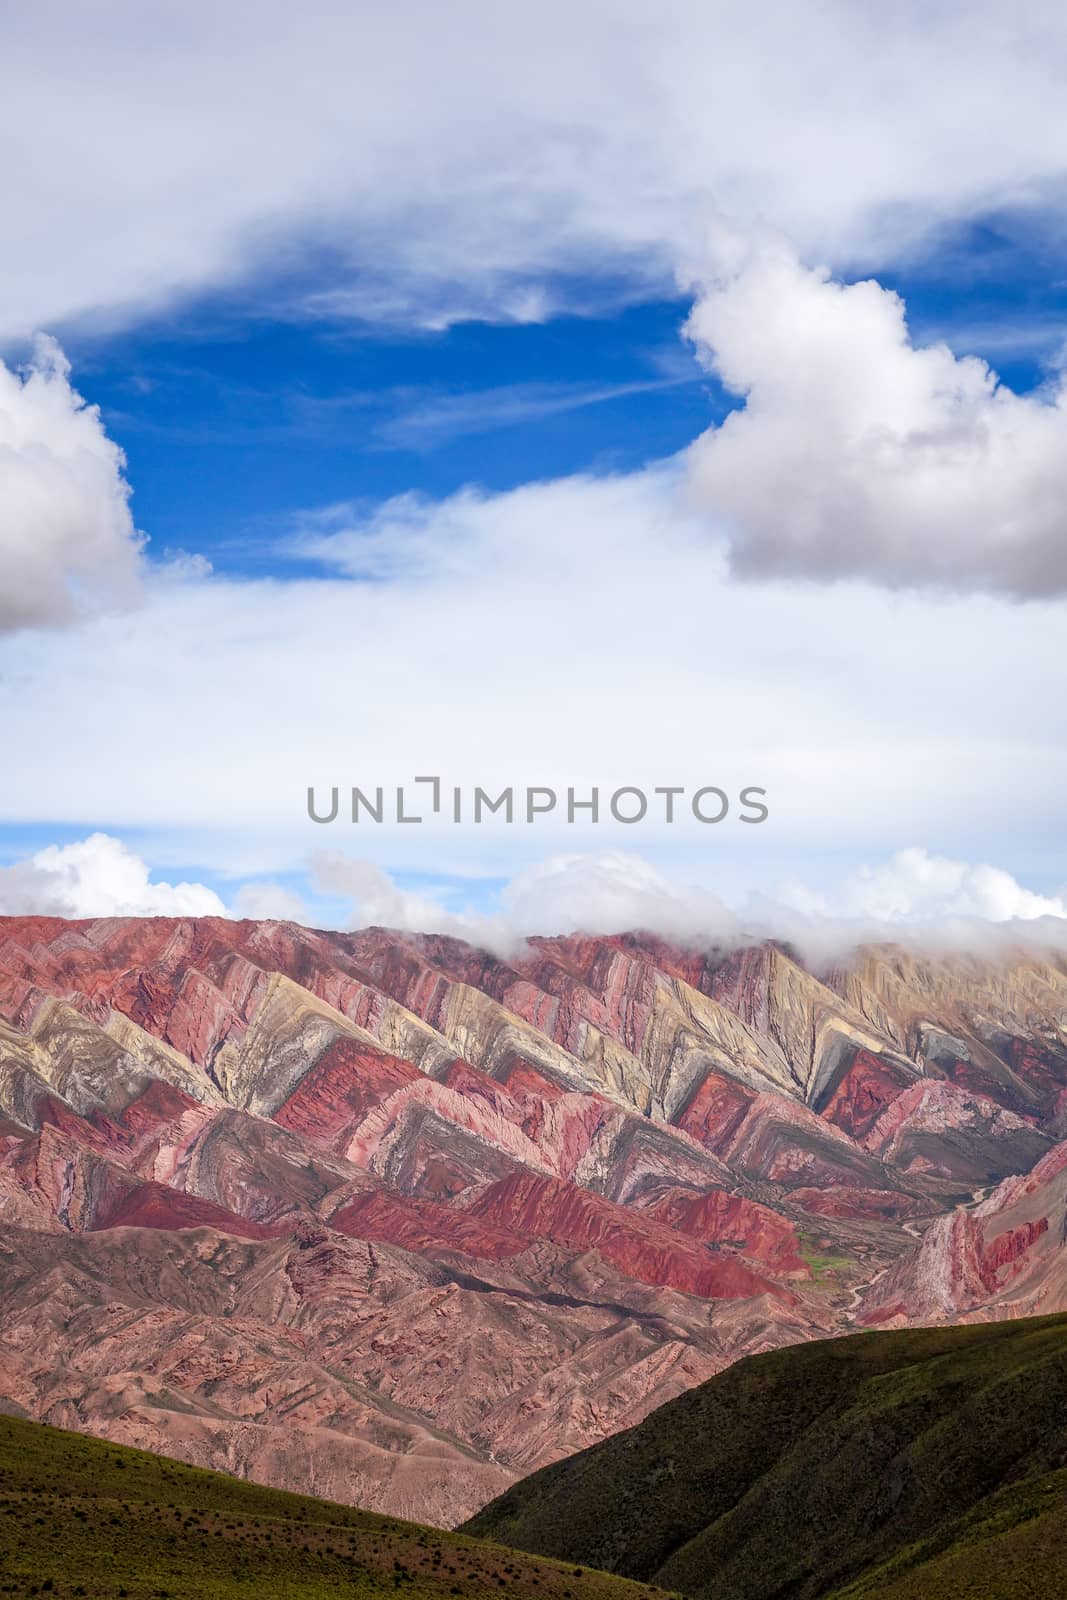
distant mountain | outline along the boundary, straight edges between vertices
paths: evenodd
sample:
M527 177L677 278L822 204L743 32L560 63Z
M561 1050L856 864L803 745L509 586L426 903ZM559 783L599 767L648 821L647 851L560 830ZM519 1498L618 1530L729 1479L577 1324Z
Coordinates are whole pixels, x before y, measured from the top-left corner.
M0 1592L20 1595L91 1596L98 1600L236 1600L254 1593L278 1600L335 1600L338 1592L365 1597L404 1595L409 1600L438 1600L458 1596L479 1600L493 1594L552 1600L665 1600L663 1592L603 1574L582 1571L443 1532L314 1499L287 1494L23 1420L0 1415Z
M1067 1317L1057 1316L988 1326L861 1334L752 1357L652 1413L641 1424L515 1485L468 1523L464 1532L663 1584L698 1600L1001 1600L1064 1594L1067 1568Z
M0 918L0 1395L29 1415L275 1484L440 1523L459 1521L525 1474L625 1427L743 1356L858 1327L997 1318L1066 1307L1067 965L1025 953L921 959L893 946L864 949L832 968L812 970L775 944L727 951L677 949L650 935L535 940L510 962L450 939L218 920Z

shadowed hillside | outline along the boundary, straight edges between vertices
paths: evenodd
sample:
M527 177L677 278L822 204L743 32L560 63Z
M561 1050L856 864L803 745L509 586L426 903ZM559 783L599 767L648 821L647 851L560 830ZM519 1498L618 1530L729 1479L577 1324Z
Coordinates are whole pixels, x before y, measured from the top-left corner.
M142 1600L199 1600L204 1597L270 1596L270 1600L317 1600L321 1596L405 1595L415 1600L435 1600L439 1596L537 1596L539 1600L650 1600L654 1592L626 1581L520 1555L462 1537L309 1498L273 1490L9 1416L0 1416L0 1594L76 1596Z
M1063 1594L1067 1566L1067 1316L999 1324L857 1335L752 1357L653 1413L635 1428L535 1474L509 1490L465 1525L465 1531L669 1586L701 1600L968 1600L1004 1600Z

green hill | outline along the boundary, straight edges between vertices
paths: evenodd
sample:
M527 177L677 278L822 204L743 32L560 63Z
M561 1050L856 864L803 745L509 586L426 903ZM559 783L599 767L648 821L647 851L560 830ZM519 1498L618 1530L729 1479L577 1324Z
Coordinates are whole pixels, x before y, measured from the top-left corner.
M802 1345L748 1359L654 1412L641 1425L521 1481L465 1525L465 1530L522 1548L664 1584L699 1600L1006 1600L1067 1595L1067 1316L990 1325L874 1333Z
M399 1594L411 1600L436 1600L440 1597L534 1596L541 1600L653 1600L645 1586L504 1550L467 1538L306 1497L284 1493L17 1418L0 1415L0 1595L155 1600L312 1600Z

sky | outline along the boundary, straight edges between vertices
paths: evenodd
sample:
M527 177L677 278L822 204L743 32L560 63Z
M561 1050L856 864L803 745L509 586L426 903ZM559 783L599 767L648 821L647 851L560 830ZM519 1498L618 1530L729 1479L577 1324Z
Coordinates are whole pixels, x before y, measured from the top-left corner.
M1061 113L1067 22L1057 5L916 5L620 3L309 5L43 1L7 12L0 89L4 245L0 281L0 914L224 914L451 929L501 945L523 933L650 924L694 938L741 926L778 932L1002 926L1058 931L1067 918L1061 799L1067 778L1067 125ZM515 806L474 820L476 789ZM352 820L352 787L383 805Z

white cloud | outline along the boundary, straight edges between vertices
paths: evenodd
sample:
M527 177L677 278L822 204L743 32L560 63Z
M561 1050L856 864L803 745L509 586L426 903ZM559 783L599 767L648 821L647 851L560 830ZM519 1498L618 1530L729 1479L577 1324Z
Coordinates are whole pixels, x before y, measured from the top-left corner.
M1062 102L1067 20L1053 0L1032 0L1009 11L993 1L880 8L830 1L667 0L653 10L638 0L524 0L374 7L310 0L298 10L280 0L163 0L149 8L120 0L103 7L39 0L7 32L0 85L0 132L20 156L3 171L4 215L17 220L17 241L0 264L3 328L17 334L79 313L121 318L184 293L232 283L250 270L289 272L321 245L314 295L350 312L430 323L479 312L521 319L542 314L553 274L597 270L619 284L663 283L691 258L706 211L717 205L746 223L763 216L794 238L805 256L881 261L933 226L988 207L1055 205L1067 158Z
M1030 892L1003 869L951 860L914 846L875 866L859 868L826 894L796 880L782 886L776 897L749 897L732 906L699 885L671 877L635 852L618 850L554 856L522 869L492 895L483 909L451 910L444 901L463 891L462 882L439 879L422 892L407 890L377 864L342 852L321 852L308 863L310 899L273 882L251 881L239 886L228 904L204 884L153 882L147 863L115 837L97 834L65 847L51 846L0 872L0 915L107 916L216 916L294 921L308 926L383 927L411 933L445 933L508 956L530 936L648 930L683 943L728 945L766 938L789 939L816 962L836 957L871 939L906 939L921 945L984 948L996 937L1062 948L1067 901ZM313 896L326 894L335 910L326 912Z
M271 881L254 881L241 885L233 899L232 916L243 919L291 921L310 926L315 924L315 914L302 896L290 889Z
M411 932L454 932L463 927L477 927L480 921L447 912L437 900L403 889L382 869L374 863L337 852L326 851L316 854L311 861L312 879L317 890L346 897L351 901L352 909L348 919L351 926L384 926Z
M733 937L739 933L739 921L720 900L703 889L673 884L656 867L633 852L607 851L599 854L557 855L520 870L496 895L497 909L491 911L449 910L440 899L403 889L380 866L335 852L316 855L311 866L316 889L351 898L351 908L345 919L350 928L378 925L410 932L448 933L507 953L529 935L566 932L611 933L646 927L676 938Z
M137 591L141 543L131 520L122 451L107 437L97 407L86 405L69 383L69 366L55 341L39 339L31 363L21 372L13 372L0 361L0 632L40 624L63 623L101 606L129 600Z
M797 880L781 886L777 897L747 897L733 907L698 885L669 877L640 855L622 850L556 856L522 869L496 894L496 910L452 912L433 899L406 891L377 866L337 854L316 860L315 887L353 897L346 924L354 928L373 924L414 932L446 932L506 953L534 934L613 934L642 928L681 942L726 944L768 937L790 939L817 958L869 939L906 937L962 945L988 942L992 925L1025 939L1025 924L1043 923L1043 939L1064 938L1055 925L1067 921L1067 900L1031 892L1003 869L936 856L921 847L908 847L878 865L861 867L825 894Z
M1022 886L1010 873L994 866L955 860L915 846L896 852L890 859L875 866L863 866L848 876L835 893L825 897L799 885L784 891L784 900L806 914L868 920L881 925L972 918L998 923L1067 917L1067 899L1038 894Z
M943 598L888 593L857 583L813 590L782 582L741 586L727 577L721 547L681 501L677 474L665 469L629 476L551 481L503 494L392 502L368 518L341 507L315 532L319 554L346 576L283 583L148 576L143 608L89 620L78 630L0 639L0 722L9 758L0 790L0 821L102 822L123 836L146 829L170 840L168 858L260 878L287 872L323 848L438 874L477 872L505 878L547 856L613 849L636 851L726 897L772 885L800 860L815 886L918 838L940 854L1020 864L1059 882L1060 798L1067 784L1062 607L1045 601L1023 608L991 597ZM765 786L772 814L761 827L640 824L455 827L441 818L417 827L309 823L307 786L392 785L435 772L449 785L645 786Z
M0 915L39 914L75 918L110 916L206 916L227 914L222 900L211 890L201 884L152 882L147 864L115 838L98 832L85 839L62 847L53 845L39 851L23 862L0 869Z
M720 240L724 272L703 288L687 327L724 384L746 402L692 446L690 460L695 500L727 523L733 570L749 576L867 577L880 582L1000 590L1019 596L1063 593L1067 585L1067 380L1059 376L1047 392L1021 397L1002 385L982 360L956 357L944 344L919 349L910 341L902 300L872 281L844 285L803 266L785 242L765 237L757 244Z
M342 505L308 519L301 542L332 574L319 584L209 578L194 561L148 577L143 610L105 614L136 580L139 562L120 456L48 345L25 380L0 370L0 630L89 613L81 631L0 640L1 817L162 828L183 861L202 843L215 864L261 874L293 868L327 837L303 819L307 783L397 783L428 770L460 783L766 785L773 819L752 833L642 832L641 845L718 890L773 880L787 859L822 863L816 886L915 837L974 860L1007 858L1023 836L1056 839L1067 768L1061 607L1008 605L994 593L1049 593L1064 584L1062 400L998 392L981 364L909 346L896 301L874 283L843 288L766 250L704 295L692 325L748 406L693 451L702 499L732 524L734 563L765 575L807 573L994 590L968 599L730 582L721 528L680 501L677 470L534 484L508 494L398 499L370 514ZM320 244L313 293L347 296L348 312L435 324L470 313L536 319L558 305L552 274L597 271L618 295L699 276L708 214L771 219L808 259L844 266L896 259L929 228L995 205L1023 205L1054 227L1067 141L1061 106L1067 22L1054 6L905 9L671 0L662 8L468 0L419 12L251 3L70 8L44 0L20 17L0 64L0 120L21 146L0 182L21 237L0 263L0 332L82 314L122 320L183 293L304 266ZM503 833L425 826L348 838L366 856L436 870L513 872L589 839L565 828ZM622 892L616 867L556 866L512 890L520 907L614 906ZM74 904L79 867L32 867L29 894ZM351 892L382 913L444 915L365 877ZM292 907L288 891L256 882L244 905ZM157 903L140 862L127 901ZM599 830L605 848L634 840L631 829ZM624 894L672 895L646 880ZM77 251L57 245L57 211Z
M506 922L516 934L580 931L595 933L613 933L636 928L648 928L673 938L735 937L741 932L738 918L715 896L699 887L674 884L652 864L631 852L613 851L599 854L558 856L518 872L501 894Z

